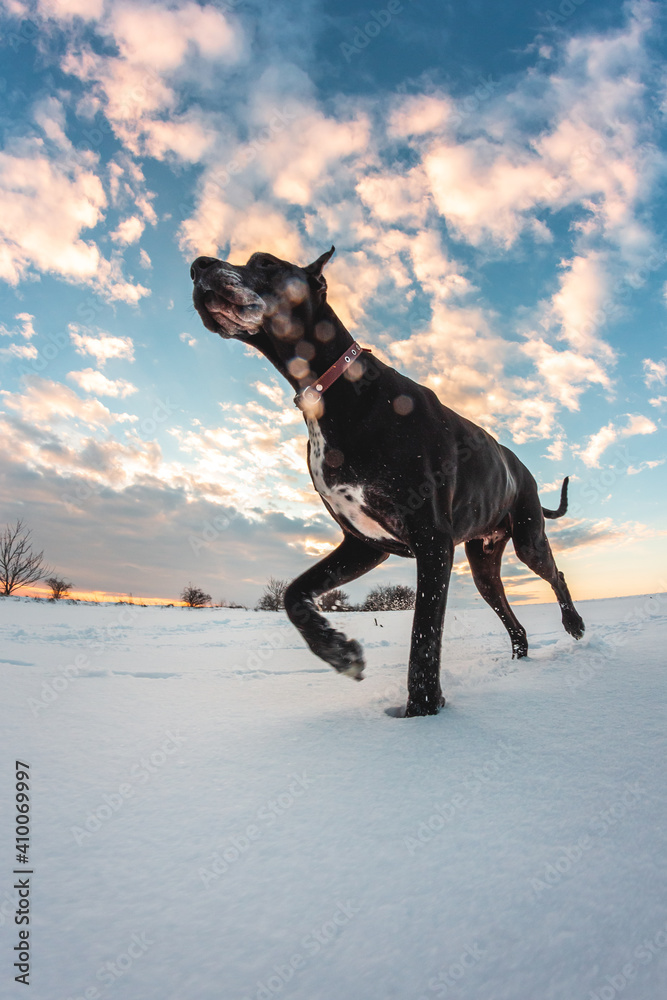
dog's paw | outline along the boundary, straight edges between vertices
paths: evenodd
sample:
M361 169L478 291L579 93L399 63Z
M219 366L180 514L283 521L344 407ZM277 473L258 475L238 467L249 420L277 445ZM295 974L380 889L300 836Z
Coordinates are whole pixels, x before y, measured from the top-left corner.
M583 621L576 611L567 611L562 617L564 629L577 640L583 637L585 630L585 625Z
M359 681L365 678L363 672L365 665L362 647L358 641L346 639L342 634L336 634L336 638L325 654L325 658L334 668L338 672Z
M403 717L407 718L428 716L438 714L441 708L445 706L445 697L441 695L431 701L422 701L418 702L412 699L408 700Z

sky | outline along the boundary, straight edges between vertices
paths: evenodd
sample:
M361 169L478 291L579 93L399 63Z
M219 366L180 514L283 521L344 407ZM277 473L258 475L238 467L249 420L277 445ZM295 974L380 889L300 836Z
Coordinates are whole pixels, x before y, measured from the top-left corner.
M549 525L549 537L576 600L666 590L667 235L665 23L658 3L563 0L558 4L396 1L367 8L349 2L302 0L149 3L130 0L1 0L0 92L0 523L24 519L50 566L82 591L175 599L188 581L219 599L254 605L269 577L292 578L341 539L306 474L306 429L288 385L255 350L206 332L192 306L189 262L202 253L241 263L258 249L304 265L335 243L336 253L327 270L330 302L354 336L384 360L434 389L443 402L479 423L516 452L537 478L544 506L557 507L561 479L570 475L570 515ZM551 599L550 590L508 552L503 565L508 594L520 603ZM358 600L376 583L414 583L415 563L395 557L346 590ZM461 549L452 579L456 601L472 601L474 590Z

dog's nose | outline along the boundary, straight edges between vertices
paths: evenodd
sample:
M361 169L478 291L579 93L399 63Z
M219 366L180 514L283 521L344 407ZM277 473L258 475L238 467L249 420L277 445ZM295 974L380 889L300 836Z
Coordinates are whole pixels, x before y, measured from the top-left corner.
M199 256L192 264L190 272L193 282L198 277L200 273L212 265L218 263L218 259L205 256Z

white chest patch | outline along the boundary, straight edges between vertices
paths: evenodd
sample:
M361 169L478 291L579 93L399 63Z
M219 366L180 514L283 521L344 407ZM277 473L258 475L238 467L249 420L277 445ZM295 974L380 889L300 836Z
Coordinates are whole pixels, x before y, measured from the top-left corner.
M360 533L368 538L389 540L394 537L362 509L365 504L364 490L362 486L339 484L330 486L326 484L323 472L326 448L326 443L318 421L310 419L307 424L310 442L310 467L315 487L320 495L337 514L343 517L357 529Z

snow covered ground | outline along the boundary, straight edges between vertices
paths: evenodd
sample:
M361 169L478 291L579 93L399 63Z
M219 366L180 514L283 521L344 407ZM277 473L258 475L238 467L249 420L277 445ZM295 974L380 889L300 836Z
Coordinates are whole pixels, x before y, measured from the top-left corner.
M532 645L529 660L511 661L508 637L489 608L449 612L442 679L449 706L433 719L400 720L384 712L404 701L410 613L332 615L333 622L364 642L368 676L360 685L337 675L311 655L281 613L57 604L12 598L0 600L2 697L0 806L0 996L38 1000L389 1000L451 997L491 1000L662 1000L667 994L667 786L665 779L667 594L578 603L589 630L579 644L563 633L556 604L519 608ZM14 830L14 775L16 759L30 765L32 810L30 869L30 987L15 983L16 909Z

